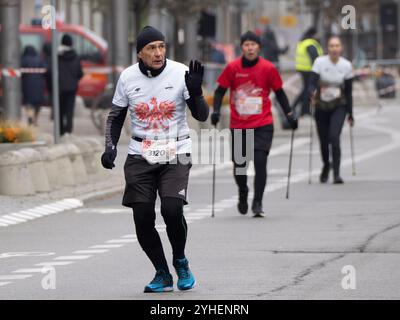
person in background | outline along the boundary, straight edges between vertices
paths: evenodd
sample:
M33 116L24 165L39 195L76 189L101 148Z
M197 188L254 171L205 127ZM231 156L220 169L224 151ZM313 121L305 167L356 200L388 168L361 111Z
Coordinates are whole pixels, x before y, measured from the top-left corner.
M38 125L38 117L40 110L41 106L44 102L45 84L45 79L42 73L36 72L23 72L22 75L22 95L23 105L25 106L28 119L28 124L36 126ZM43 68L45 67L44 63L36 50L33 46L29 45L25 47L22 57L21 68Z
M289 46L285 46L284 48L280 48L277 42L275 34L273 30L270 25L267 25L261 39L262 57L263 55L264 59L268 60L274 64L279 71L279 56L283 54L286 54L289 49Z
M71 134L73 130L74 109L79 80L83 77L83 73L80 60L76 52L73 48L73 40L71 36L67 34L64 34L61 41L61 44L58 49L59 89L60 113L60 134L61 136L67 133ZM49 66L47 78L51 79L51 66Z
M337 36L331 36L328 41L328 54L317 58L313 66L310 78L309 91L308 97L315 97L315 118L320 143L320 147L323 166L320 177L320 182L325 183L328 181L329 173L331 167L329 161L331 152L333 165L333 175L335 184L343 184L343 180L340 175L340 164L341 158L340 135L347 113L350 126L354 126L352 93L353 67L351 62L341 56L343 49L341 39Z
M301 116L307 114L311 114L310 109L310 101L308 95L309 90L308 85L313 64L317 57L323 55L323 50L316 38L317 31L314 27L310 27L304 34L301 40L298 44L296 50L296 71L300 74L303 81L303 89L296 99L292 106L292 110L296 110L297 105L300 103L302 104L301 112Z
M248 31L241 36L242 56L227 64L217 80L218 85L214 95L214 110L211 116L211 122L215 127L220 120L222 102L226 91L230 88L230 124L232 139L232 161L234 165L234 178L238 188L238 211L243 215L248 213L248 195L249 191L246 171L250 160L254 161L255 172L254 185L254 196L251 208L255 217L264 217L262 202L267 180L267 161L273 138L274 127L269 94L273 91L292 129L297 130L297 121L294 117L286 94L283 89L283 83L277 68L270 62L260 57L261 40L254 32ZM254 132L254 140L248 139ZM247 150L251 150L251 154L247 154ZM240 161L242 156L246 160Z

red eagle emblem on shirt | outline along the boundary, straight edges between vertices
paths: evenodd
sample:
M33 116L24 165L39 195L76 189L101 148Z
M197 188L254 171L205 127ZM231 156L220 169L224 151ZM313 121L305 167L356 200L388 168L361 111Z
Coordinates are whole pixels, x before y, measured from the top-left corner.
M169 129L168 121L173 118L174 113L176 109L175 103L168 101L162 101L159 105L157 100L154 96L148 104L143 102L136 105L135 109L135 113L138 119L141 121L148 123L148 125L143 129L148 130L152 130L156 132L160 130L160 129L165 130ZM152 108L148 105L151 104Z

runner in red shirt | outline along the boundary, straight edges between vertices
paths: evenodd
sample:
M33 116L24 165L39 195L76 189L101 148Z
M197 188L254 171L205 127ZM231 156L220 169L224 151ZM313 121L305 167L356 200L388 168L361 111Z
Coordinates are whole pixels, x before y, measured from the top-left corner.
M241 214L246 214L248 210L248 191L246 170L249 160L254 160L255 172L254 188L255 188L252 210L255 217L263 217L262 200L267 178L267 159L272 142L273 134L273 120L269 95L271 90L275 92L277 99L287 118L293 130L297 129L298 124L292 113L287 96L282 88L283 84L279 73L274 65L260 56L261 43L259 37L254 33L248 30L241 38L242 56L227 65L217 80L218 85L214 97L214 111L211 117L211 122L215 127L219 121L222 100L228 88L230 88L230 125L232 136L232 160L234 164L234 177L239 189L239 198L238 209Z

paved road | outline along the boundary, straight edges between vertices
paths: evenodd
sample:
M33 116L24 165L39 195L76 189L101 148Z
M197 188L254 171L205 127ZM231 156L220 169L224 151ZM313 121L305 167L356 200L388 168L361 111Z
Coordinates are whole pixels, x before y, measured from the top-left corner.
M357 175L352 177L349 147L349 132L346 128L343 133L343 177L346 182L343 186L316 184L320 166L319 155L315 145L313 158L314 168L313 184L308 186L308 130L300 131L296 139L290 200L285 200L285 185L288 160L289 134L280 134L276 136L269 164L269 185L264 200L267 218L254 220L251 215L241 216L236 211L236 191L229 163L218 166L216 216L210 219L211 173L210 166L193 166L189 192L190 204L185 210L189 224L189 235L187 253L198 282L196 289L188 292L176 292L159 295L146 295L142 293L143 286L153 277L153 269L137 243L130 211L120 206L121 194L91 201L80 208L6 227L0 227L0 299L257 299L356 299L400 299L400 171L397 166L400 155L400 108L386 106L378 115L374 109L357 107L355 137L357 164ZM343 266L351 266L349 276L355 275L355 289L342 289ZM160 216L157 223L168 257L172 255ZM52 264L54 269L42 268Z

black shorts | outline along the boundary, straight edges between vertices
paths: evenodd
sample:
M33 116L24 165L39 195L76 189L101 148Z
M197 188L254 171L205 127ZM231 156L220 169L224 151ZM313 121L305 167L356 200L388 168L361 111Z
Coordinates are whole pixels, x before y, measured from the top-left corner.
M125 178L126 184L122 202L122 206L132 207L135 202L156 202L157 192L161 198L166 197L180 198L184 200L184 204L187 204L187 191L189 172L192 165L191 161L187 161L191 154L178 154L178 159L185 156L185 161L172 163L149 164L144 158L139 155L132 155L128 154L124 167Z
M235 139L235 137L241 137L241 156L246 158L246 162L253 160L253 152L249 155L246 154L246 147L250 150L260 150L265 151L268 156L272 144L274 129L273 124L263 126L252 129L231 129L232 144L231 153L231 158L234 163L236 163L234 155L235 147L238 148L237 144L240 143L240 140ZM254 130L254 140L249 141L250 145L247 144L246 140L246 136L249 135L249 130ZM240 149L237 150L240 151Z

